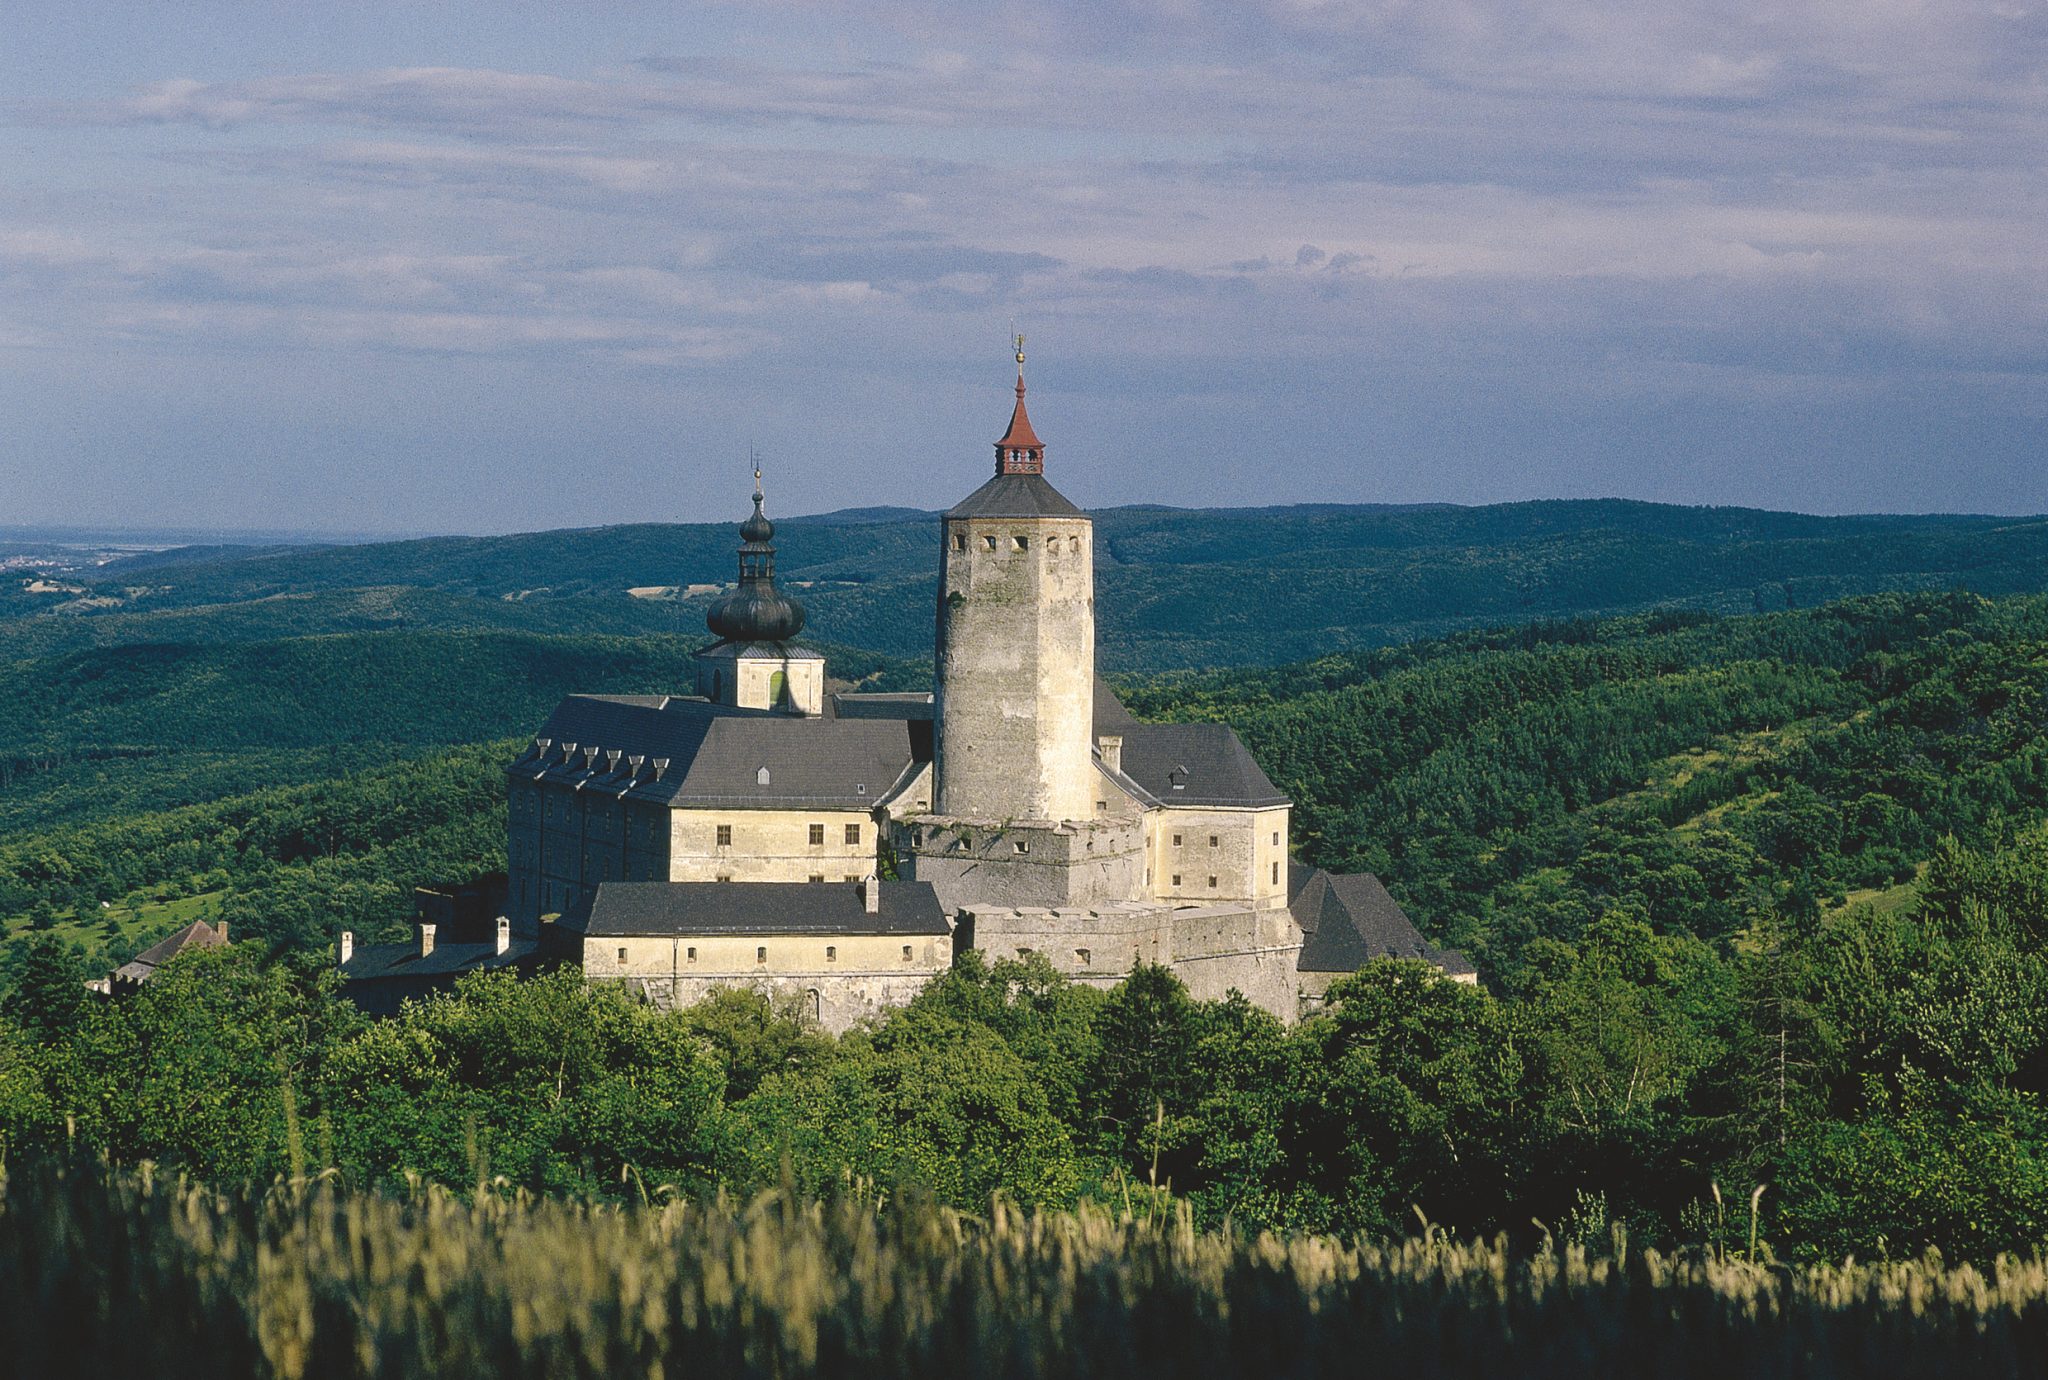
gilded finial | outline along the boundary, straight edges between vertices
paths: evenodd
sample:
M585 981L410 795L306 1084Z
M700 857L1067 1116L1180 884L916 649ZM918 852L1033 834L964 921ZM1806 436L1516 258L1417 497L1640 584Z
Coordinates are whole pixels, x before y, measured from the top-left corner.
M1016 362L1021 367L1025 361L1025 336L1019 333L1014 336Z

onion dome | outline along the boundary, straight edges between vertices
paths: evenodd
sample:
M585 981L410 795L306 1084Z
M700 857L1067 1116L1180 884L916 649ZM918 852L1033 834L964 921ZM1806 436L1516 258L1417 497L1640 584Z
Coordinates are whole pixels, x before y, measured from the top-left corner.
M775 586L774 569L773 523L765 516L758 471L753 514L740 525L739 574L737 589L712 605L706 615L710 631L730 642L782 642L799 634L805 622L804 605L783 595Z

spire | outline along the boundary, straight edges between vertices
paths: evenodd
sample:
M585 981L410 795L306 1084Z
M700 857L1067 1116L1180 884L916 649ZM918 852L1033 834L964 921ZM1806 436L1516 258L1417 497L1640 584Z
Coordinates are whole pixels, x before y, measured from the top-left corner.
M775 586L773 523L765 516L760 467L755 466L754 512L739 527L738 582L734 592L714 603L706 613L710 631L731 642L779 642L795 636L802 629L806 615L802 603L786 598Z
M1032 428L1025 405L1024 352L1024 336L1018 333L1015 337L1016 358L1018 373L1015 389L1016 401L1008 429L1003 438L996 443L998 475L1043 473L1043 445Z

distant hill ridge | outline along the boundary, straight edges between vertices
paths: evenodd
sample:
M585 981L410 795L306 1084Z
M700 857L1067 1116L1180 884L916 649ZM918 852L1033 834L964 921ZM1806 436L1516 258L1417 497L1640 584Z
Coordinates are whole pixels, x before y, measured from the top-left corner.
M1297 505L1275 508L1190 509L1138 506L1097 510L1098 608L1104 665L1122 671L1283 662L1348 647L1382 645L1463 628L1664 608L1741 612L1812 604L1857 593L1961 586L1992 595L2048 589L2048 518L1966 515L1819 515L1596 498L1483 505ZM484 537L438 537L357 545L191 549L114 562L84 578L86 595L0 589L0 658L146 641L226 642L324 632L435 628L571 633L700 635L707 588L731 581L736 540L733 523L625 525ZM826 640L916 659L929 656L936 557L932 512L873 507L778 520L781 574L810 608L810 629Z

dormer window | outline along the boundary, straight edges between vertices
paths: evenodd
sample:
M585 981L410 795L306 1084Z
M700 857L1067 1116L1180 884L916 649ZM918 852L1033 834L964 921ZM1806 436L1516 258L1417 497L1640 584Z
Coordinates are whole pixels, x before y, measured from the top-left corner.
M771 774L769 769L764 765L757 770L756 779L758 786L768 786L771 781Z
M1177 765L1168 772L1168 779L1171 789L1177 791L1184 790L1189 776L1188 769L1183 765Z

